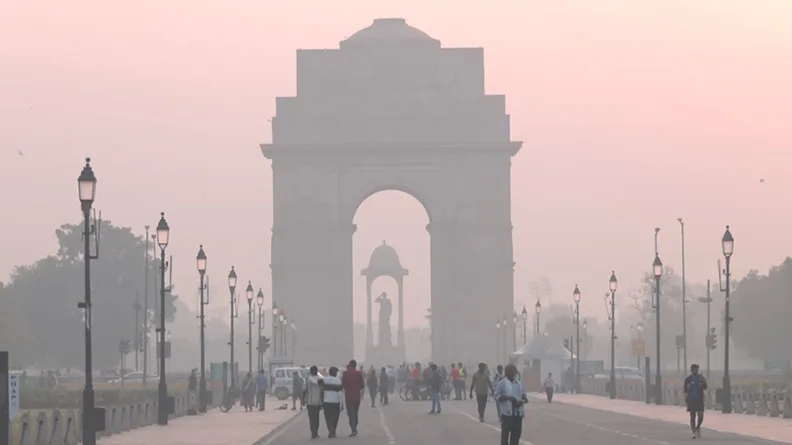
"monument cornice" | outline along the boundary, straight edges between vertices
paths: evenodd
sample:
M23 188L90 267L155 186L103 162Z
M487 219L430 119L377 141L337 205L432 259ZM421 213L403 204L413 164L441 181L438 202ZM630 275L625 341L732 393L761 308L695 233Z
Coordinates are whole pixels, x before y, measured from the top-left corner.
M510 157L516 155L522 147L523 141L508 141L510 142L472 143L384 143L380 142L362 143L333 143L311 144L286 144L268 143L260 144L262 154L268 159L273 159L277 157L303 157L307 156L336 158L340 156L355 156L377 154L392 156L398 156L402 154L420 155L425 154L476 153L484 154L507 153Z

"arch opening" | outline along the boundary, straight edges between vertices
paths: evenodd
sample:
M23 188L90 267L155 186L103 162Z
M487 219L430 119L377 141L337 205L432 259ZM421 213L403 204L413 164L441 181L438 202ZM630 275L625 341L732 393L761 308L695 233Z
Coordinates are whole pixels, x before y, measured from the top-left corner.
M368 364L373 358L383 359L386 348L380 348L380 336L388 333L381 332L379 296L385 293L391 309L389 328L391 352L406 354L398 359L428 359L431 354L430 344L427 340L429 336L429 321L427 317L431 302L430 234L425 229L430 220L429 209L412 193L394 189L375 190L363 199L351 217L357 229L353 237L353 293L354 349L356 357L364 357ZM400 299L403 318L400 325ZM372 363L382 365L397 363Z

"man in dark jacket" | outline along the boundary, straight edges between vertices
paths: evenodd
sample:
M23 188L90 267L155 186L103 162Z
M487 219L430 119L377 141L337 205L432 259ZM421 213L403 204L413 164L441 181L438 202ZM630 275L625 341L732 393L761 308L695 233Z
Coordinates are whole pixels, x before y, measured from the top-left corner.
M357 429L358 423L358 413L365 385L363 375L361 371L357 369L357 362L351 359L342 377L342 386L344 390L345 401L350 427L352 431L349 437L355 437L358 433Z
M430 414L440 414L441 412L440 395L443 384L443 379L436 364L432 363L430 367L430 372L428 376L429 382L428 381L432 402Z

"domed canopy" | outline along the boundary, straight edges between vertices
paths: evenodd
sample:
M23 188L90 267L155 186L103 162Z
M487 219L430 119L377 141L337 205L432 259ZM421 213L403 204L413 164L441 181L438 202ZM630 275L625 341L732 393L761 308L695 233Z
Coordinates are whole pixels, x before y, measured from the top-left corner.
M355 48L366 47L372 47L397 44L403 45L405 44L418 45L440 48L440 42L422 31L407 24L405 19L401 18L380 18L373 21L372 25L357 32L345 40L340 42L340 48L355 47Z
M398 254L393 247L389 246L384 240L382 244L373 250L367 269L361 270L361 274L366 276L373 275L371 279L381 275L387 275L393 277L407 275L408 271L401 266Z

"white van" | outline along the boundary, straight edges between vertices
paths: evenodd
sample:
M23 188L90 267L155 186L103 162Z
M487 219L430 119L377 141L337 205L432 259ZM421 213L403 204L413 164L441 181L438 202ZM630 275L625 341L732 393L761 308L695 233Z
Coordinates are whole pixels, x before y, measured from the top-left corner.
M297 371L303 380L309 375L309 369L300 367L284 367L275 369L273 376L272 386L269 392L280 400L285 400L292 396L293 380L293 373Z

